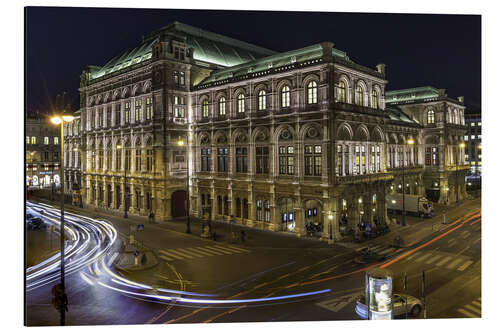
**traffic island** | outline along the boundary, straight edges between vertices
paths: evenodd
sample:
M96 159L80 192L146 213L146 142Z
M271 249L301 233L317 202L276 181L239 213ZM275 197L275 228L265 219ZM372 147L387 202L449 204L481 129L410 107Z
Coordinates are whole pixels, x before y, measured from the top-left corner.
M131 245L127 245L124 249L115 260L113 264L115 268L119 270L128 272L135 271L147 270L153 268L158 264L158 260L153 252L149 250L143 251L139 251L135 246Z

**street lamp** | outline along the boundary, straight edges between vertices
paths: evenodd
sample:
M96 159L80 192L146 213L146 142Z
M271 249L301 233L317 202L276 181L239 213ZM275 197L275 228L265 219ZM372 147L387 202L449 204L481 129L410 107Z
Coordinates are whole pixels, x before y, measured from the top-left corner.
M416 142L412 139L408 139L405 144L403 150L403 160L402 179L402 185L403 183L402 190L403 194L402 205L403 203L402 212L402 226L406 226L406 218L405 199L405 188L406 190L405 181L405 167L406 149L406 145L412 146Z
M454 204L458 205L459 198L458 191L458 170L459 152L459 148L463 148L465 147L465 143L462 142L457 146L456 151L456 180L455 185L456 199L456 203Z
M126 218L128 218L127 207L127 192L126 188L127 188L126 184L127 168L127 159L125 155L124 168L124 204L123 202L124 209L124 213L123 217ZM118 143L116 147L121 153L122 146L119 144Z
M60 185L61 183L60 192L61 195L60 200L61 209L60 218L60 246L61 250L60 259L60 270L61 290L62 298L66 300L65 279L65 272L64 267L65 255L64 251L65 249L64 218L64 149L64 122L71 122L74 120L74 116L69 113L63 112L63 115L55 115L50 118L51 122L56 125L60 125L60 144L61 148L60 161ZM65 315L66 307L62 306L60 310L60 322L61 326L65 326Z
M188 155L186 150L186 191L187 195L186 202L186 213L187 217L186 224L186 233L191 233L190 226L190 214L189 209L190 211L189 198L189 176L188 159ZM183 147L185 144L184 140L180 137L179 138L177 142L178 146Z

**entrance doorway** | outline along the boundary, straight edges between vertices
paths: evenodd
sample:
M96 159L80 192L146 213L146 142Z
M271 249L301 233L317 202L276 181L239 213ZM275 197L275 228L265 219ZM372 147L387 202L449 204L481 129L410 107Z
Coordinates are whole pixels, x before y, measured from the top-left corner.
M180 217L185 217L186 215L186 191L184 190L178 190L173 193L171 197L171 206L172 216L173 218Z

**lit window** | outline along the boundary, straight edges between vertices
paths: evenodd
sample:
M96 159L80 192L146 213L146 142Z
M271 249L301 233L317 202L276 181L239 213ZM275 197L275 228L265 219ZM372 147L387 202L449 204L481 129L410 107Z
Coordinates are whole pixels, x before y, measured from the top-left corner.
M477 125L480 126L483 124L480 122L478 122Z
M468 135L467 135L465 136L464 137L464 141L468 141Z
M359 84L356 89L356 104L362 106L363 106L364 103L363 98L363 89Z
M265 110L266 108L266 94L265 90L260 90L258 96L258 110Z
M378 94L376 90L373 90L372 95L372 108L378 109Z
M339 88L339 102L344 103L346 103L346 85L344 81L340 81Z
M207 118L209 115L209 111L208 100L204 100L202 104L202 116L203 118Z
M185 73L181 71L180 74L180 80L179 84L182 86L186 85L185 84Z
M435 122L435 114L433 110L429 110L427 113L427 123L430 124L434 124Z
M47 145L49 144L49 138L48 137L44 137L44 144Z
M146 97L146 120L150 120L152 117L152 97L148 97L147 99Z
M281 105L283 108L288 107L290 107L290 90L289 86L284 86L281 91Z
M242 113L245 112L245 98L243 94L239 94L237 98L237 111L238 113Z
M475 139L475 135L471 135L471 140L474 140Z
M311 81L311 83L310 81L307 87L308 97L307 99L308 103L309 104L313 104L317 103L317 84L315 81Z
M30 143L30 139L28 135L26 138L26 144L29 144Z
M55 145L59 144L59 137L54 137L54 143Z
M481 135L478 135L478 139L481 139Z
M474 127L475 125L475 123L473 121L471 124L471 127Z
M31 139L31 144L36 144L36 137L32 136Z
M224 115L226 114L226 102L225 97L221 97L219 100L219 115L223 116Z

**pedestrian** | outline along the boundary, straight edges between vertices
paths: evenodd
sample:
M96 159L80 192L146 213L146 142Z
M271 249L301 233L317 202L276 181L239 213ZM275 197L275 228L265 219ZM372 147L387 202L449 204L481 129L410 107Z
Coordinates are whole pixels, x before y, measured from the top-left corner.
M245 241L246 234L245 230L241 230L241 242L244 243Z
M215 230L212 235L213 236L213 240L216 241L216 237L217 237Z

